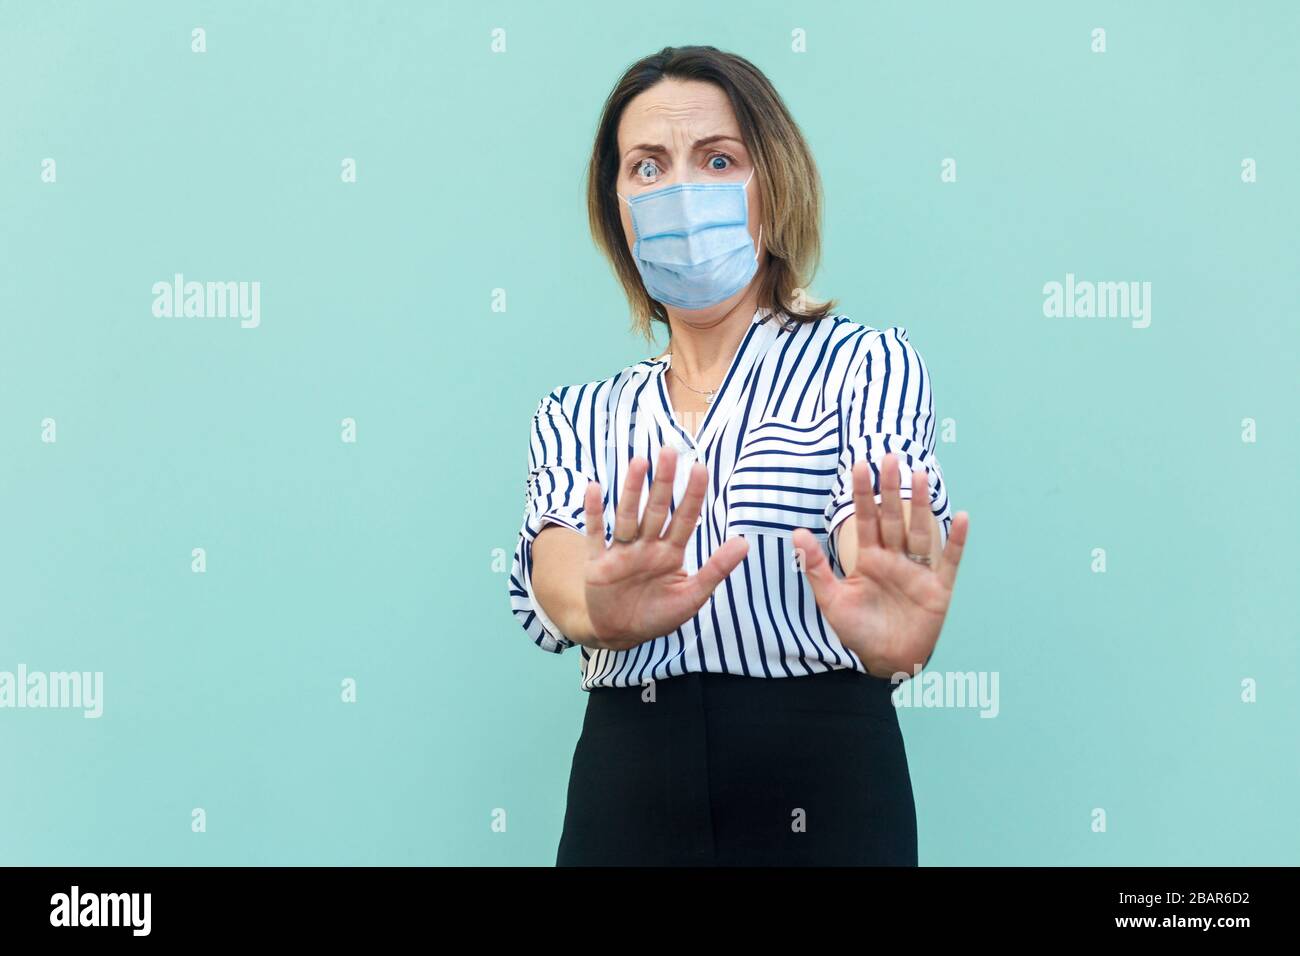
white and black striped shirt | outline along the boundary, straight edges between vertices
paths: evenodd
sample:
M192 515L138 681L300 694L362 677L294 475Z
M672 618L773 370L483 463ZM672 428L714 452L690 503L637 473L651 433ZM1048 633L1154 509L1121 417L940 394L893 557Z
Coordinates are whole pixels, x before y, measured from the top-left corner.
M837 574L843 574L830 532L853 513L851 467L861 457L872 463L879 502L879 468L885 452L900 457L902 498L911 498L911 468L927 468L930 505L945 543L952 522L949 498L935 454L936 422L927 367L901 327L870 329L836 314L809 324L782 323L781 316L759 309L696 436L673 415L664 374L671 357L644 360L605 380L557 388L540 401L532 421L525 512L509 583L513 613L538 647L556 653L580 645L584 688L626 686L698 671L765 677L799 676L848 667L866 672L857 655L845 649L818 610L809 583L796 564L791 539L794 528L806 527L820 538ZM647 457L651 463L640 506L645 507L659 449L668 442L680 451L672 506L679 504L692 463L703 460L710 476L700 522L686 550L684 567L693 574L728 536L745 535L751 544L745 557L693 618L673 632L624 651L592 650L563 636L532 594L532 542L548 522L585 532L583 497L588 480L598 481L603 489L607 542L630 457Z

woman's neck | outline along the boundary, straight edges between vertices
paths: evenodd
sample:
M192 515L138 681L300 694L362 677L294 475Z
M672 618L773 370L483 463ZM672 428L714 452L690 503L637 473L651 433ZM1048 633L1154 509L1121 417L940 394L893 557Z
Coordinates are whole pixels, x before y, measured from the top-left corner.
M726 313L706 323L687 323L669 314L670 338L666 352L672 352L671 368L681 380L698 389L714 390L718 388L752 323L757 308L756 295L746 296Z

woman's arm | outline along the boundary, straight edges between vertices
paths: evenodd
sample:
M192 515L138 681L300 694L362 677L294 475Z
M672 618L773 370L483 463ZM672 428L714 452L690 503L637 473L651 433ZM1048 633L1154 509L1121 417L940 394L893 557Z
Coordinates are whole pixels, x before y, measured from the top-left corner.
M912 672L917 663L928 664L948 608L969 517L962 513L960 534L950 512L947 490L935 453L935 411L928 367L900 326L875 332L863 357L846 379L841 393L842 421L840 472L826 508L829 554L806 547L813 534L795 532L805 548L805 566L820 608L847 647L858 653L869 672L881 676ZM908 560L907 554L929 555L929 565ZM832 569L837 563L844 576L837 579Z
M838 474L826 510L830 562L848 574L854 567L860 531L850 526L856 496L851 473L858 462L870 463L874 488L870 488L878 508L882 502L881 469L884 456L892 451L908 481L901 491L903 516L898 539L915 538L914 552L929 554L933 561L941 551L952 521L947 488L935 453L937 436L934 398L927 366L900 326L872 332L867 348L845 380L839 395L841 407L841 452ZM933 517L911 528L909 499L920 500Z
M586 608L584 575L580 572L586 562L588 545L584 534L561 525L547 525L538 535L533 544L533 564L532 583L535 597L549 617L571 641L593 648L595 635Z

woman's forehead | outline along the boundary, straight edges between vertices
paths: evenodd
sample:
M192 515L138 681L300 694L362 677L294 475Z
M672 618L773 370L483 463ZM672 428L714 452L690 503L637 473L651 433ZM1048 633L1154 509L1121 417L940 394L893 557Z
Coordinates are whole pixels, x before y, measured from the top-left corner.
M740 140L740 131L726 93L713 84L696 81L679 81L665 80L639 94L629 102L620 119L618 136L620 151L626 151L638 144L669 146L684 139L688 144L698 139L726 134Z

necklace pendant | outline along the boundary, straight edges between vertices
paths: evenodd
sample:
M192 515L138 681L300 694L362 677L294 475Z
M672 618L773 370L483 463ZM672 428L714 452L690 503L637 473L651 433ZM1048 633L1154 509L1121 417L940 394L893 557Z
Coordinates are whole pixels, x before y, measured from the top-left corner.
M706 404L713 404L716 393L711 391L705 394Z

